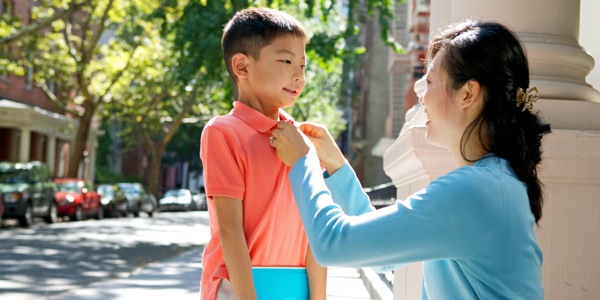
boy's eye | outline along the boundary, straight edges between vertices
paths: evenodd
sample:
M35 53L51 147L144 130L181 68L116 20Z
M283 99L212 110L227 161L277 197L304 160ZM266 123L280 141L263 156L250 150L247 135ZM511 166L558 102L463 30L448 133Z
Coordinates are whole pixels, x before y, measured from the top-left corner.
M280 61L287 64L291 64L291 61L289 60L282 60Z

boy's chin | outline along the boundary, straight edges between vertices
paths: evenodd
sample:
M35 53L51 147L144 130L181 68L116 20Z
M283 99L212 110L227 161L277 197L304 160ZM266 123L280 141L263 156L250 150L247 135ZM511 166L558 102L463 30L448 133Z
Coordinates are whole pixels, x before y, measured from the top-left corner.
M296 100L294 99L295 100L290 100L282 101L281 104L281 108L287 108L293 106L295 104Z

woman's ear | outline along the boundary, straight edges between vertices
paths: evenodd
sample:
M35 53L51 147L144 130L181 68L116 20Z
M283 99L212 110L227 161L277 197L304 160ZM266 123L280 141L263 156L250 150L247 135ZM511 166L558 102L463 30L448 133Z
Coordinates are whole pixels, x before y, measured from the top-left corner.
M461 105L462 108L466 108L478 102L482 97L481 88L477 80L470 80L465 83L461 89L463 90L463 94L462 92L463 97Z
M238 54L233 55L231 60L232 68L233 71L237 78L247 78L248 76L248 68L247 68L249 61L249 59L247 55L240 53L236 53Z

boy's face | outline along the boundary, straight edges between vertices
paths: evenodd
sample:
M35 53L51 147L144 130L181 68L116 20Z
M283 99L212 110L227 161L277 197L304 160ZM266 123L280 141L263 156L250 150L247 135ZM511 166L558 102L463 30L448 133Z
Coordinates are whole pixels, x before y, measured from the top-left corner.
M258 101L266 109L277 109L292 106L297 98L300 96L305 86L305 80L304 71L306 62L305 47L304 39L287 34L275 38L272 43L262 48L257 60L250 58L250 62L248 66L248 73L249 87L252 95L248 95Z

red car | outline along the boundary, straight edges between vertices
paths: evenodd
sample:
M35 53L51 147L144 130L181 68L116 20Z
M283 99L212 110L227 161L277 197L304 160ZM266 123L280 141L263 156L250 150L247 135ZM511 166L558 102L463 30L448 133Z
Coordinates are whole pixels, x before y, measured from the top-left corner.
M97 219L103 219L103 209L100 196L94 189L93 185L86 181L78 179L66 178L64 179L55 179L54 181L57 185L56 199L58 206L58 215L61 217L68 216L69 220L78 221L82 220L87 217L93 216Z

